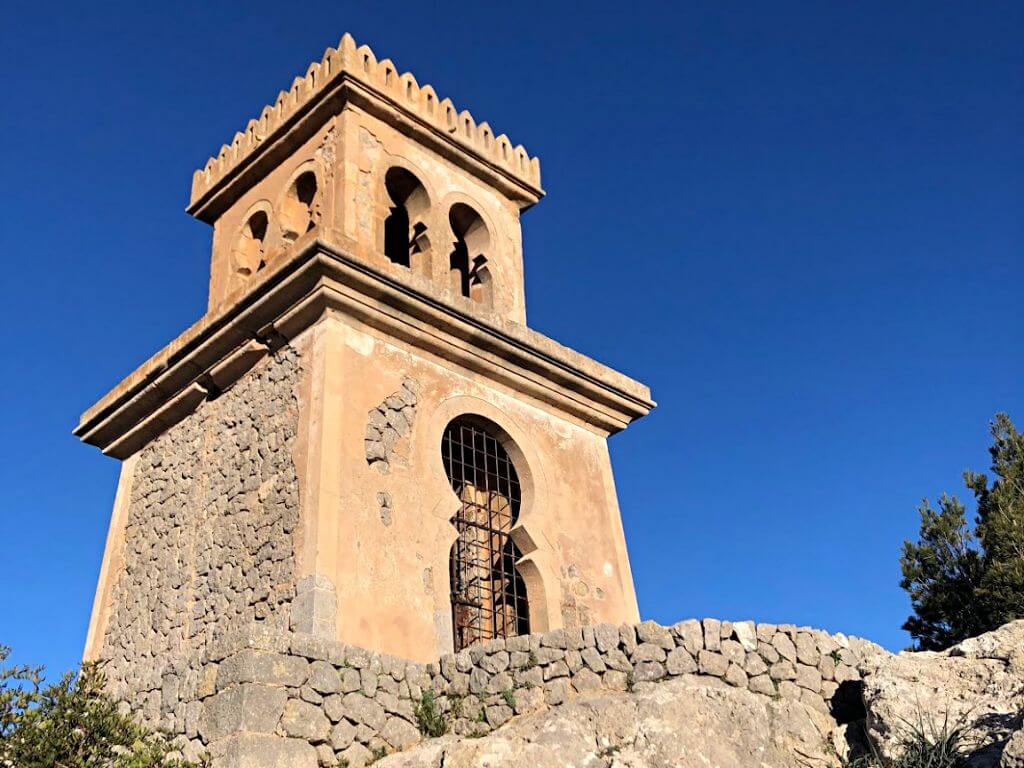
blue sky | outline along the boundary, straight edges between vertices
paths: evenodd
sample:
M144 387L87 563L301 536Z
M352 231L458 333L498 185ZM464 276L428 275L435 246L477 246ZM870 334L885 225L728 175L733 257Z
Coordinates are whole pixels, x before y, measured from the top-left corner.
M673 3L188 3L17 4L7 8L0 40L3 87L0 227L7 347L0 359L4 578L0 583L0 642L15 646L16 657L66 669L81 653L116 480L117 464L69 435L78 414L205 310L210 230L183 213L192 172L347 30L542 158L547 198L524 217L528 315L535 329L649 383L660 407L610 443L643 616L667 622L690 616L786 621L865 635L893 648L904 647L907 601L898 586L899 544L916 531L919 498L960 489L963 468L987 469L987 421L1000 409L1024 423L1024 361L1022 232L1024 7L1020 2L708 2Z

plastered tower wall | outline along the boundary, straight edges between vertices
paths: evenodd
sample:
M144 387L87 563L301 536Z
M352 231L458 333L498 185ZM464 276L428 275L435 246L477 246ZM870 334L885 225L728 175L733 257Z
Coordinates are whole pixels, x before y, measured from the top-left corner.
M324 441L318 466L348 468L321 476L319 515L303 505L319 522L316 552L308 552L307 569L328 578L337 591L337 638L426 662L453 648L448 563L456 533L451 521L459 505L444 474L440 450L443 429L455 416L474 413L501 427L509 438L524 487L524 500L514 538L525 556L517 563L529 590L531 628L538 631L636 617L637 611L605 440L591 431L454 366L443 359L422 354L367 327L332 319L315 328L316 358L321 377L322 425L328 425L332 438ZM383 451L367 440L374 414L382 413L397 399L409 430Z
M539 162L491 129L346 37L195 175L189 212L214 227L207 313L83 414L74 434L124 462L84 655L107 660L115 692L143 708L146 719L187 737L196 748L203 700L211 695L210 649L224 637L254 628L354 646L418 662L430 662L454 649L450 569L460 500L446 474L440 445L447 426L458 418L473 418L499 442L519 475L522 498L510 532L533 633L639 620L606 439L653 408L648 388L526 327L520 214L541 198Z

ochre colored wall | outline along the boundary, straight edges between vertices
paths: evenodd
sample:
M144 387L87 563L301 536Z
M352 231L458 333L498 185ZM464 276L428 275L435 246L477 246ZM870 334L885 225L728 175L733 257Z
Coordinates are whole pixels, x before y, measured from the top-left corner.
M231 205L215 223L210 285L210 309L237 301L254 279L238 276L232 254L245 222L256 210L268 213L269 225L264 244L268 266L283 255L288 244L282 241L279 223L280 212L294 178L306 170L313 170L318 180L317 229L344 248L347 254L383 271L414 280L417 286L473 310L482 309L451 289L449 257L456 239L449 222L449 210L457 203L467 204L481 216L487 228L489 243L485 253L493 283L493 305L485 309L505 319L525 325L525 303L519 206L451 161L410 139L388 124L350 104ZM411 172L425 188L431 205L424 219L430 244L429 254L415 257L430 266L415 265L411 268L393 264L384 256L384 221L393 205L384 185L388 169L398 167Z
M452 418L468 413L482 416L499 426L523 485L523 503L514 539L525 556L520 566L528 586L532 629L536 631L594 623L636 621L638 616L605 437L532 401L424 353L416 352L352 321L329 318L313 329L299 445L309 446L299 465L305 547L299 552L299 575L316 573L330 578L337 592L337 639L412 659L430 660L452 649L448 562L456 532L450 521L459 504L442 467L440 448L443 431ZM416 382L418 395L410 434L397 440L386 471L368 462L365 441L369 412L400 390L405 379ZM381 517L380 493L388 499L387 525Z

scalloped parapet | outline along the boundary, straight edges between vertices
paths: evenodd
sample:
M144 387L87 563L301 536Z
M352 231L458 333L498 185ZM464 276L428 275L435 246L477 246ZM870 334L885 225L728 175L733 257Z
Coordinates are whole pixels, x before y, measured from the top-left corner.
M478 123L467 110L458 110L449 98L440 99L431 85L420 86L411 73L400 73L390 59L378 60L367 45L358 46L352 36L346 33L341 39L338 49L328 48L321 61L312 63L304 77L297 77L288 91L282 91L273 104L265 107L258 118L253 120L200 169L194 172L190 203L191 207L259 147L286 130L291 117L326 93L329 86L345 76L355 79L455 141L462 149L499 168L529 187L540 190L540 164L538 158L530 156L522 145L515 145L503 134L496 136L487 122Z

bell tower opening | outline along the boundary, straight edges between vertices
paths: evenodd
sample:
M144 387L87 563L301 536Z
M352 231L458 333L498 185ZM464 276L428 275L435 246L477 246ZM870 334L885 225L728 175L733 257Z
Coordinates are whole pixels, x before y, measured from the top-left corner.
M449 424L443 435L441 450L447 478L462 503L453 520L459 535L449 555L454 649L458 651L476 642L525 634L530 632L529 610L525 583L515 564L522 556L509 535L519 516L521 494L518 473L506 450L482 420L460 417Z
M392 205L384 224L384 250L387 257L392 263L411 268L429 275L429 242L426 224L423 219L427 216L430 206L428 195L422 183L411 172L399 167L390 168L385 177L385 188Z
M453 290L488 308L493 304L492 277L488 264L487 252L490 245L490 237L487 227L479 213L465 203L457 203L450 208L449 221L454 238L453 249L450 255L450 271Z

